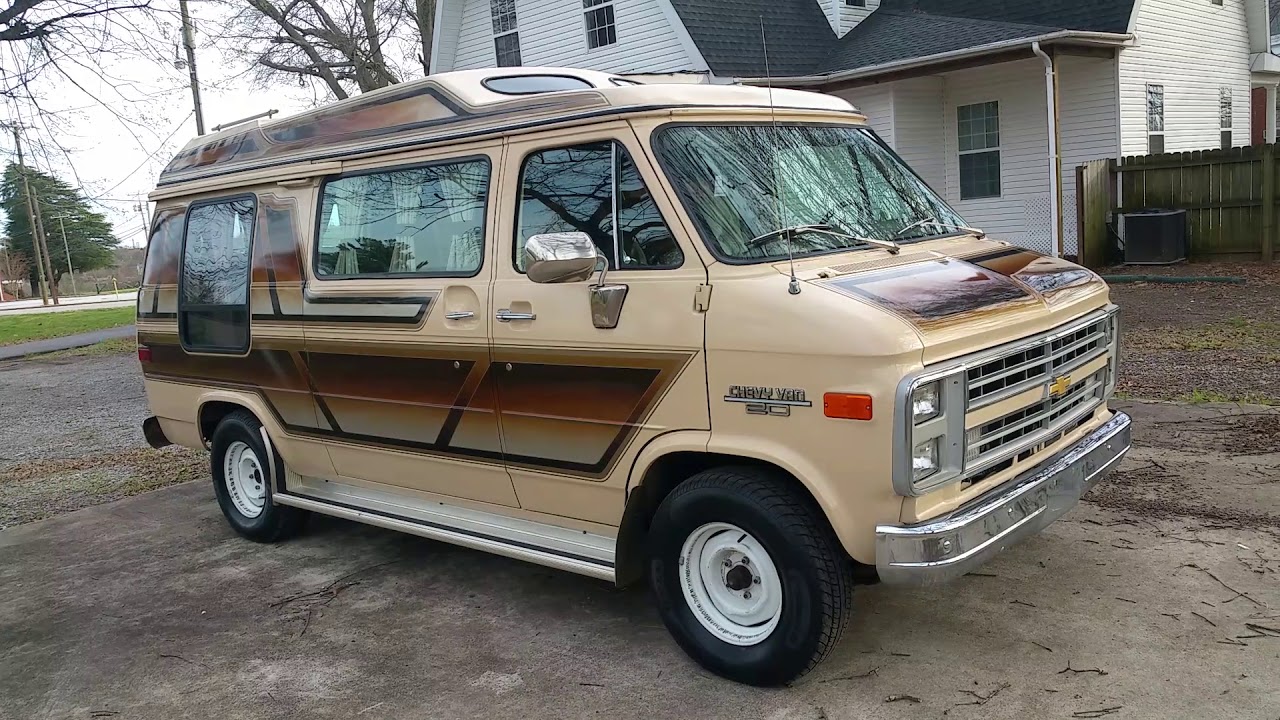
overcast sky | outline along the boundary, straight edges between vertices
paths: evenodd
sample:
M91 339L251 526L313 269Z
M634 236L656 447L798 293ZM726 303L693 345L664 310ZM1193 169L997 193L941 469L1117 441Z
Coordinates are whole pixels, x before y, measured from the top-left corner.
M90 204L109 218L124 246L139 247L145 245L142 215L137 204L152 189L159 174L177 150L196 135L187 70L174 68L173 57L182 55L180 25L176 12L160 18L168 36L154 39L156 61L139 60L115 63L109 71L117 81L109 82L86 71L72 69L72 81L48 72L37 87L43 108L55 112L62 130L37 121L28 109L12 103L3 105L0 114L6 122L20 121L34 126L25 131L26 163L61 177L94 201ZM196 2L191 5L197 30L197 64L201 82L206 132L214 126L273 108L290 115L325 101L311 86L284 83L268 88L254 87L243 63L218 51L215 32L225 24L225 7ZM6 163L15 159L12 135L0 132L0 153ZM11 68L17 60L9 53L0 51L0 67ZM74 85L78 83L105 102L106 108Z

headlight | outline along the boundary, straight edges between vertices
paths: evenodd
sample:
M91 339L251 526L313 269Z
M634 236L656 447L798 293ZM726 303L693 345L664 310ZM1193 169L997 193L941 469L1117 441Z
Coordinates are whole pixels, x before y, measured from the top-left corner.
M899 388L895 448L894 489L902 496L921 496L959 479L963 467L965 434L964 415L966 396L964 367L956 367L942 373L933 372L922 378L907 377Z
M913 483L918 482L938 472L939 468L939 438L933 438L915 445L912 454L912 477Z
M940 392L940 384L937 380L919 386L912 391L911 398L913 424L919 424L937 417L941 413Z

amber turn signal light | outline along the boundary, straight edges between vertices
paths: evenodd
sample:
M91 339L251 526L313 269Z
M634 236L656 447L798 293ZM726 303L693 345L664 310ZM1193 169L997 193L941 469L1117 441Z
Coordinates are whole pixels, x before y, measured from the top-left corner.
M870 395L845 393L825 393L824 398L824 413L828 418L863 420L871 420L873 415L872 410L872 399Z

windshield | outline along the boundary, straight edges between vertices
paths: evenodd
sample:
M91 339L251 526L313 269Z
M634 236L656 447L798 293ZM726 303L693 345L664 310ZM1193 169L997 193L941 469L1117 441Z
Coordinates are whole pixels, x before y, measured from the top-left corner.
M705 239L719 255L731 262L774 260L787 256L786 234L775 231L800 226L827 226L841 234L800 230L792 235L792 250L797 257L867 246L855 236L903 242L956 232L942 225L963 226L965 222L866 128L849 126L761 125L673 126L659 133L654 144L666 170ZM926 219L933 220L900 233L903 228Z

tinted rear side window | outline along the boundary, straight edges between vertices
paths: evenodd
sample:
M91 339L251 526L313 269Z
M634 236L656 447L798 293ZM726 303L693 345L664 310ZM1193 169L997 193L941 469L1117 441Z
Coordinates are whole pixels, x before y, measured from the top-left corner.
M255 207L254 198L243 197L194 206L189 210L185 235L180 288L179 321L180 337L185 348L205 352L243 353L249 346L248 286Z
M410 275L436 277L476 275L483 263L485 211L489 182L489 161L476 160L340 177L324 184L317 241L316 272L322 278Z

